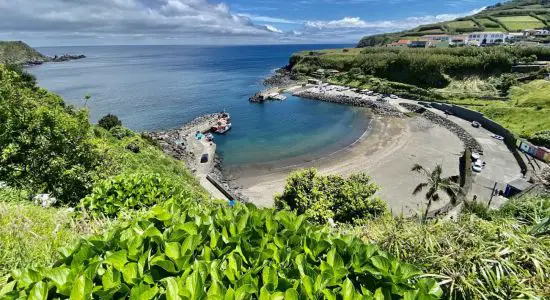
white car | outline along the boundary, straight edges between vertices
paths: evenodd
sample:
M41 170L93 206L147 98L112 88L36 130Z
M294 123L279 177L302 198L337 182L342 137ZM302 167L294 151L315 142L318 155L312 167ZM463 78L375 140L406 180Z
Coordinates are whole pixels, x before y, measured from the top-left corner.
M493 134L492 136L494 139L501 140L501 141L504 140L504 137L503 137L499 135Z
M473 164L472 168L474 172L478 172L478 173L482 171L483 165L483 163L479 159Z
M392 99L396 99L399 97L397 96L392 94L391 96L390 94L390 98Z

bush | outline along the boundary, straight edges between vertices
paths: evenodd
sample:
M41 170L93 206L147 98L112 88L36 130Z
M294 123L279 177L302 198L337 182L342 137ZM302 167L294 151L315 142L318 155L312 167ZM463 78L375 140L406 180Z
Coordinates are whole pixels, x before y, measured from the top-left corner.
M114 127L118 126L122 126L122 123L117 116L112 114L108 114L100 119L98 123L99 126L107 130L109 130Z
M550 130L546 130L535 133L532 137L528 138L530 139L528 140L537 145L545 147L550 148Z
M76 203L89 192L96 170L104 160L96 150L91 141L91 133L87 110L76 110L66 106L61 98L38 88L29 86L30 82L23 78L16 72L7 69L0 65L0 178L13 188L23 188L35 193L50 193L64 203Z
M132 137L136 135L134 132L126 128L119 126L115 126L109 130L112 135L118 139L121 140L128 137Z
M83 199L81 202L82 207L95 215L104 215L110 217L116 216L121 211L128 209L140 209L150 207L156 204L169 200L177 194L176 189L166 180L157 175L138 173L136 174L126 174L120 175L112 179L106 180L98 184L93 190L92 194Z
M31 294L44 298L105 299L275 299L363 298L370 299L438 299L442 292L433 279L419 279L420 272L412 265L402 264L373 245L364 244L357 238L328 234L326 228L309 224L304 219L288 212L275 213L271 210L260 210L240 205L232 208L187 200L179 203L172 202L154 208L145 215L123 223L103 237L97 236L80 242L71 250L61 250L62 255L53 268L39 270L31 269L15 271L4 289L8 298L24 298Z
M379 189L377 185L371 182L371 178L364 174L354 175L347 179L337 176L324 176L318 175L316 169L308 169L292 173L289 177L283 194L275 196L275 205L279 210L286 209L293 211L300 215L304 214L309 219L321 223L326 223L330 217L336 222L349 223L358 222L365 219L378 217L388 212L386 203L374 195Z

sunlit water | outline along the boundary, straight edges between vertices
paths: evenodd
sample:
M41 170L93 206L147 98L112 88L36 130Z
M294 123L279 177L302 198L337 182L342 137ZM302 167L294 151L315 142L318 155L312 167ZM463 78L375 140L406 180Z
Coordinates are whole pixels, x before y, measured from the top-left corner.
M63 96L67 102L79 106L84 104L83 98L87 93L92 96L88 103L93 121L108 113L113 113L120 117L126 127L139 131L150 131L177 127L201 114L225 110L232 114L233 128L226 136L216 136L216 142L227 166L235 166L278 161L291 158L320 156L351 143L363 133L369 121L360 109L298 98L290 96L286 101L261 104L248 103L248 98L262 88L260 80L276 68L286 64L291 53L298 51L347 46L343 45L286 45L280 46L199 47L183 46L132 46L39 48L41 52L52 55L68 53L88 55L87 59L63 63L51 63L29 69L37 76L40 85Z

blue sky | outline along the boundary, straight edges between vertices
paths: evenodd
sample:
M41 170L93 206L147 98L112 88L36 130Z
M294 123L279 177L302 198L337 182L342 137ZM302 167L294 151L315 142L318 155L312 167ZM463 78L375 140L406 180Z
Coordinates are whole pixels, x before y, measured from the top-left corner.
M290 43L356 43L363 35L407 29L423 24L448 20L473 13L496 1L478 0L453 0L449 1L427 0L224 0L217 1L203 0L0 0L0 40L26 40L34 46L120 44L267 44Z

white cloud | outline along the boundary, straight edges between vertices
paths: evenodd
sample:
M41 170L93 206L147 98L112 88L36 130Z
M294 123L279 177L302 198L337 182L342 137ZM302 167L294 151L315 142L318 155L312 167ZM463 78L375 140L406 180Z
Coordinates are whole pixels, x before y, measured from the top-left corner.
M225 3L216 3L206 0L156 0L152 1L138 0L10 0L0 0L0 10L2 14L0 21L0 32L14 31L33 32L56 32L61 33L82 31L99 35L108 33L126 35L136 34L174 36L181 34L246 35L264 35L273 32L264 26L257 26L247 17L234 14Z
M353 29L375 29L398 30L412 28L424 24L434 23L452 20L461 17L477 13L485 8L481 8L466 13L454 14L450 14L430 15L418 17L411 17L399 20L366 21L363 20L358 17L346 17L340 20L322 21L309 21L305 23L305 27L310 29L319 30Z
M278 33L282 33L284 32L274 26L270 25L264 25L267 30L271 32Z

